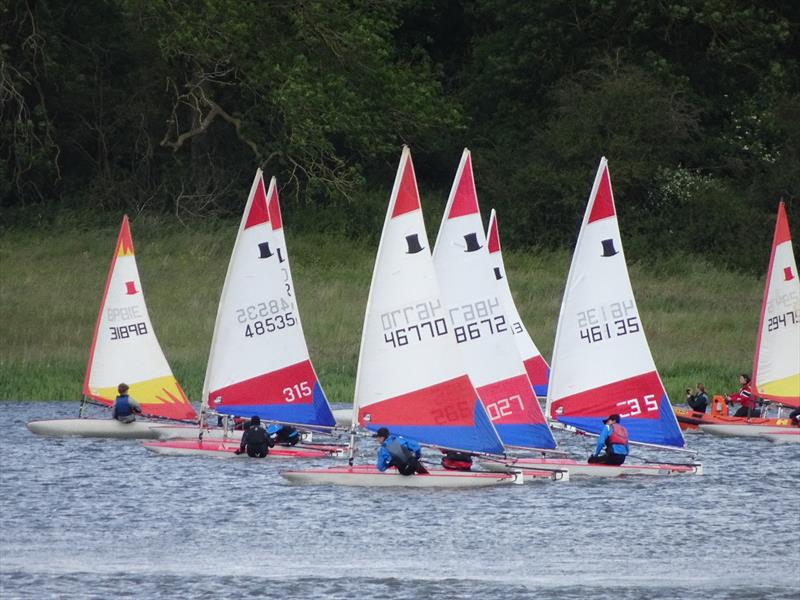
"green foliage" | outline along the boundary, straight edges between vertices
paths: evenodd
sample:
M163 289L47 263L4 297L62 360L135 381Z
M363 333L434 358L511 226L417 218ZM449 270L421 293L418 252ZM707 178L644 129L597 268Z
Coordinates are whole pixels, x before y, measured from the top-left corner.
M304 212L299 225L311 231L338 231L351 238L374 236L388 190L402 143L411 144L421 185L447 193L462 146L472 148L482 205L496 207L505 224L505 239L520 246L562 248L574 237L598 159L607 156L624 229L641 249L699 253L720 264L758 270L760 261L744 243L718 251L718 239L771 221L779 197L789 200L790 223L799 228L795 215L800 177L800 98L800 3L742 3L735 0L600 0L513 2L474 0L371 2L196 0L101 0L86 2L8 0L0 6L0 202L4 226L46 221L59 211L82 212L93 221L97 212L172 213L187 225L203 219L238 217L256 166L278 177L284 203ZM700 234L697 223L707 223L715 244L688 244ZM443 201L439 194L425 201L429 220ZM673 189L684 182L691 187L692 199Z

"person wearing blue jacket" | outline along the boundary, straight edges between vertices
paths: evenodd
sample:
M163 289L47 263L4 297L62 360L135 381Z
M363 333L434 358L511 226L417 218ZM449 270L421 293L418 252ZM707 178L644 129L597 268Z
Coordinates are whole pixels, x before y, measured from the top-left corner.
M288 446L295 446L300 440L300 433L293 427L288 425L274 424L270 424L267 429L267 433L273 442L273 443Z
M599 436L593 456L589 457L588 462L594 464L622 465L629 453L628 432L626 428L620 424L620 414L612 414L603 421L604 427ZM605 453L601 454L605 449Z
M376 465L379 471L384 472L391 466L396 467L400 474L408 476L416 473L423 474L429 473L419 461L421 457L421 445L415 441L406 439L400 436L391 434L387 428L381 426L373 437L381 444L378 450Z
M124 423L130 423L135 421L135 414L142 414L142 409L136 400L132 398L128 395L129 386L123 382L118 385L118 395L115 400L112 410L112 418Z

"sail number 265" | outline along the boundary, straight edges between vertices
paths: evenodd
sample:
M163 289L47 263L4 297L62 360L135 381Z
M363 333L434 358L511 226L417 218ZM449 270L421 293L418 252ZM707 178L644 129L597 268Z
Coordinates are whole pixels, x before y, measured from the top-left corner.
M620 417L633 417L641 414L645 412L659 411L658 403L655 395L652 394L644 395L642 399L636 398L621 401L616 403L617 406L627 409L627 412L619 411Z

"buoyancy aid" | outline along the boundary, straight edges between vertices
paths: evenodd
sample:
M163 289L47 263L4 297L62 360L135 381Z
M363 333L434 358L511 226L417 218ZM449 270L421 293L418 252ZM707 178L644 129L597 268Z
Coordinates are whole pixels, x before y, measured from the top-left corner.
M247 445L260 448L264 446L268 446L268 436L266 430L260 426L255 426L249 428L245 433Z
M608 444L613 445L622 445L626 447L628 446L629 437L627 429L618 423L613 423L611 426L612 431L608 438Z
M400 442L397 438L394 438L385 445L386 449L392 457L398 468L402 466L408 466L416 464L417 459L414 453Z
M130 416L134 412L130 400L129 396L127 394L118 396L115 401L115 418L120 419L118 418Z
M726 402L725 397L721 395L713 395L711 415L714 416L728 416L728 406Z
M448 451L442 459L441 463L444 468L449 470L470 471L473 463L472 458L469 454L458 452Z
M287 425L279 425L273 424L268 427L267 432L275 442L280 444L295 445L300 441L300 434L295 428Z

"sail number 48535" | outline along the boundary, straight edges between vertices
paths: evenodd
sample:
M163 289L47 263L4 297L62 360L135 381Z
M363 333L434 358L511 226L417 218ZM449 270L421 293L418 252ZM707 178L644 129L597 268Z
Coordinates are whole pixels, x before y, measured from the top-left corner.
M640 399L641 398L636 398L620 401L615 404L628 410L625 412L619 411L620 417L634 417L643 413L644 412L651 412L660 410L655 394L649 394Z

